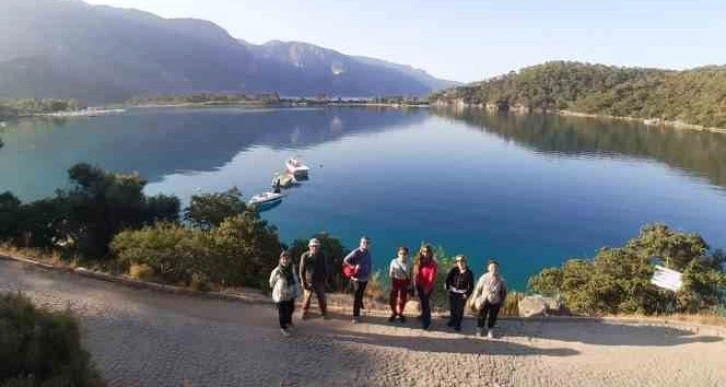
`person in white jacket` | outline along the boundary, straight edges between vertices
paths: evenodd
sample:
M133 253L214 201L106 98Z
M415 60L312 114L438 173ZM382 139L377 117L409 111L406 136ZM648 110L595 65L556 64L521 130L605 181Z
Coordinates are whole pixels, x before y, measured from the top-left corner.
M500 274L498 262L491 260L488 265L488 272L481 276L477 283L473 294L474 298L475 306L478 311L477 328L477 336L483 336L485 324L487 329L487 337L491 339L495 337L493 329L500 309L506 298L507 294L507 288L506 283Z
M279 264L271 273L269 281L270 288L272 289L272 295L273 301L277 303L279 315L279 322L281 331L284 336L290 336L294 327L292 320L295 304L295 299L299 297L301 293L300 284L292 261L288 252L284 251L280 254Z

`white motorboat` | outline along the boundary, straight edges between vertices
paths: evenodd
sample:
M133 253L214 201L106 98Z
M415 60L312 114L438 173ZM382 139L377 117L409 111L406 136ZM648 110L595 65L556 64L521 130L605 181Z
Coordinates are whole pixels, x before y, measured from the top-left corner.
M299 183L292 174L288 173L282 174L276 174L273 178L271 183L274 190L278 180L281 188L289 188Z
M288 159L285 164L287 171L296 177L306 177L309 172L309 168L303 164L301 160L295 157Z
M248 206L261 206L274 204L281 201L284 195L280 193L270 192L265 192L252 196L248 202Z

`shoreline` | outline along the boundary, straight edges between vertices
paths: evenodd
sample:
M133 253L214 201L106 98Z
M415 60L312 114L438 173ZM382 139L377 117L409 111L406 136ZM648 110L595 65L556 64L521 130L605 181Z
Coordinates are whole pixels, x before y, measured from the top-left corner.
M103 115L118 114L125 113L127 110L124 108L99 108L97 109L84 109L72 111L62 111L47 113L37 113L25 115L21 115L16 118L42 117L93 117Z
M673 121L658 119L649 119L625 116L617 116L600 114L584 113L566 110L558 110L553 113L563 116L586 118L591 118L615 120L637 122L649 127L668 127L676 129L680 129L700 131L705 131L717 133L726 133L726 128L709 127L677 121Z
M461 101L455 103L439 102L430 103L432 107L462 109L474 109L496 113L497 112L510 112L517 115L530 114L548 114L561 116L626 121L639 123L649 127L667 127L675 129L700 131L716 133L726 134L726 128L708 127L701 125L691 124L680 121L675 121L665 120L658 118L641 118L629 116L617 116L605 114L586 113L567 110L553 110L531 109L520 106L515 106L511 107L507 110L498 110L495 105L489 104L485 105L481 104L468 104Z
M341 107L356 107L360 106L364 107L368 106L379 107L404 108L429 108L430 104L410 104L378 103L374 102L368 103L342 102L314 102L283 101L278 103L248 103L244 102L238 103L190 103L168 104L151 104L129 105L122 105L128 108L164 108L187 107L248 107L246 106L255 107L285 108L292 107L324 107L328 106Z

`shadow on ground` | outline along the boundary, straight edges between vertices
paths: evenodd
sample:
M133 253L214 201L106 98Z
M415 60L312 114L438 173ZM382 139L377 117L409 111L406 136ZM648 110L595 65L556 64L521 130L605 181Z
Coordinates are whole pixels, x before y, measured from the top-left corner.
M510 336L534 338L570 342L577 342L594 345L615 346L655 346L660 347L675 346L693 343L711 343L723 341L723 337L699 335L688 329L651 325L613 322L602 320L566 321L540 321L510 320L501 322L502 329Z
M538 339L608 346L653 346L660 347L675 346L693 343L713 343L723 341L723 337L715 336L699 335L688 329L651 325L638 325L630 323L618 323L604 320L530 321L515 319L498 320L495 330L495 338L516 337L528 339ZM452 342L465 343L469 341L480 342L475 336L476 328L476 318L466 317L461 332L456 332L446 326L447 318L434 318L429 331L451 333L452 339L437 339ZM391 327L395 326L415 330L422 330L420 321L415 318L408 318L406 323L389 322L387 318L367 316L363 318L363 323ZM400 347L407 341L427 340L424 337L401 338ZM344 315L335 315L336 319L350 319ZM507 353L520 354L520 350L512 349ZM463 353L480 353L478 349ZM417 345L410 345L411 349L415 349ZM390 340L396 342L394 335ZM501 343L495 340L491 343Z

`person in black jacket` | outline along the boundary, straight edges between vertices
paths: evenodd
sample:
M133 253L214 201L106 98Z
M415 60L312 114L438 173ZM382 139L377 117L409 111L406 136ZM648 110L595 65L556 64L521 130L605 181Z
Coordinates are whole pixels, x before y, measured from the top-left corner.
M474 289L474 280L472 272L468 267L466 257L462 255L458 255L455 259L456 265L448 272L445 283L446 289L449 293L450 315L448 326L453 328L457 331L461 331L461 324L463 319L464 307L468 298L472 293Z

